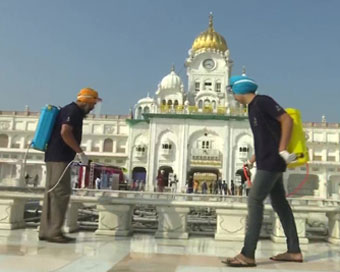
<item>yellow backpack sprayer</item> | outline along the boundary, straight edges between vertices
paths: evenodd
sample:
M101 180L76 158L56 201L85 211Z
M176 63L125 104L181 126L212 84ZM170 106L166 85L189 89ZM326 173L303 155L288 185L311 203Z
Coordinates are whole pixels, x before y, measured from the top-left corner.
M286 166L289 168L293 168L301 166L306 164L306 176L296 188L291 192L287 194L287 197L291 196L297 193L301 189L308 179L309 173L309 169L308 164L309 158L305 135L303 130L303 126L300 112L299 110L291 108L284 109L293 120L293 128L291 138L287 148L287 152L295 154L297 159L291 163ZM247 180L248 184L251 184L251 182L247 172L246 166L243 167L244 174Z
M297 160L289 164L288 165L289 168L294 168L300 166L301 166L307 163L309 159L308 152L306 145L306 141L304 131L303 133L303 128L300 111L296 109L290 108L285 109L285 110L290 116L293 120L293 128L291 138L287 148L287 152L296 154Z
M293 120L293 128L291 138L287 148L288 152L296 154L297 160L292 162L293 163L288 164L288 168L294 168L299 166L306 165L306 173L305 177L295 189L291 192L287 194L287 197L291 196L297 193L303 186L307 182L309 175L309 168L308 163L309 159L308 150L306 144L306 138L303 129L302 121L300 111L296 109L291 108L287 108L286 111L290 116Z

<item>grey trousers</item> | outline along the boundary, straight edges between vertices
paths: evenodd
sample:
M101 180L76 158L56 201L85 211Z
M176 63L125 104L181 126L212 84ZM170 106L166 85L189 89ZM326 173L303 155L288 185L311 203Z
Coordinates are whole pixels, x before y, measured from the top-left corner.
M256 175L248 196L248 213L247 230L244 242L244 246L241 253L247 257L251 258L255 258L255 252L260 233L263 217L263 209L264 207L263 202L268 195L270 195L272 207L279 217L285 234L289 253L297 253L301 252L294 218L291 208L286 198L283 183L282 172L272 172L261 170L257 170Z
M66 171L62 179L55 189L49 193L47 191L53 187L57 182L68 164L69 163L63 162L46 162L47 171L46 184L41 219L40 224L39 237L49 238L58 236L62 235L62 230L69 201L71 193L71 185L70 168Z

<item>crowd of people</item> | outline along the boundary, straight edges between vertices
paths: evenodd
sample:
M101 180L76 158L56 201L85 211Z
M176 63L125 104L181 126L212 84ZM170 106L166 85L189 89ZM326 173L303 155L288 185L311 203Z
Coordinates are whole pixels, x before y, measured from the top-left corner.
M160 170L156 178L155 183L154 192L169 192L173 193L180 192L189 193L202 194L231 195L236 195L240 196L244 195L248 195L250 189L251 183L246 179L245 175L238 170L235 176L237 181L231 180L230 181L223 180L220 178L214 181L208 180L200 180L190 175L185 185L186 186L184 190L181 187L179 190L178 185L179 181L176 174L171 173L167 173L166 174L164 170ZM145 191L146 185L145 179L133 179L127 183L126 189L130 191ZM249 170L247 170L248 174L249 178L251 175ZM97 190L101 187L96 186ZM96 182L97 185L97 179Z
M186 184L186 193L205 194L226 195L224 196L231 195L236 195L240 196L244 195L248 195L250 188L250 184L248 181L244 180L240 177L237 177L239 181L235 184L234 180L230 180L230 182L220 179L214 181L210 181L194 179L190 176Z

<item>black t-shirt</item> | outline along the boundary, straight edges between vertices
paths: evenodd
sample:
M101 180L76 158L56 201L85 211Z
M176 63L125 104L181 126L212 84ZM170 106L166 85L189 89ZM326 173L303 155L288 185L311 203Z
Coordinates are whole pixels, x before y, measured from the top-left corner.
M249 105L248 108L250 125L254 136L255 153L256 159L257 169L275 172L284 172L286 169L286 163L279 154L279 146L281 135L281 127L280 122L276 119L280 116L285 113L285 110L270 97L263 95L256 95Z
M75 156L76 152L66 144L63 140L61 136L61 128L63 124L67 124L73 127L73 134L79 145L82 137L82 127L83 123L84 113L81 109L76 103L72 102L72 103L63 107L60 111L57 117L45 154L45 161L56 162L69 162L73 160Z

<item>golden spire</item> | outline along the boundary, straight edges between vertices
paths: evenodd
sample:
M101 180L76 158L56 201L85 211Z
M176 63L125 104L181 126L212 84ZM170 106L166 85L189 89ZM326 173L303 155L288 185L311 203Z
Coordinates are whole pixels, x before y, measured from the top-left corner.
M209 28L210 30L214 30L213 25L213 16L212 12L210 12L209 17Z
M208 29L200 34L194 41L192 45L192 49L193 51L197 51L201 49L213 49L218 50L224 52L228 50L227 44L224 38L218 33L214 30L213 21L213 17L212 12L210 12L209 17L209 24Z

